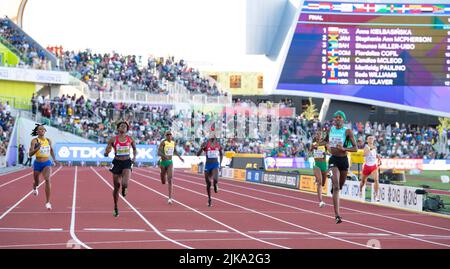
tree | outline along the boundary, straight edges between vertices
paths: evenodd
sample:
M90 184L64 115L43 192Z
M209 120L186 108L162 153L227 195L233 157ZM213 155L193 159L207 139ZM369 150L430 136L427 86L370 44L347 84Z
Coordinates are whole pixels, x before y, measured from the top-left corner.
M302 116L308 120L313 120L314 118L319 116L319 113L315 105L312 101L312 99L310 96L309 100L309 104L305 110L302 114Z

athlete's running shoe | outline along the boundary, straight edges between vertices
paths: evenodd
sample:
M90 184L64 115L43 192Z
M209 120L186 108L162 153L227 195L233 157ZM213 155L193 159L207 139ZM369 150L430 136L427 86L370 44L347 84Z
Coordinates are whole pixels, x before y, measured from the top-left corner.
M116 217L120 216L119 215L119 213L118 208L115 208L113 212L113 216Z
M48 209L46 210L51 210L52 208L51 204L48 202L45 204L45 207Z
M168 199L168 204L172 204L173 202L171 198Z
M38 193L39 195L38 189L33 189L33 193L32 191L33 195L38 196Z
M335 218L336 224L338 224L342 222L342 220L340 216L336 216Z
M210 207L212 206L212 201L210 197L208 200L207 206Z
M319 204L319 207L322 208L326 205L325 204L322 200Z
M122 195L124 198L127 194L127 187L122 187Z
M215 185L213 186L214 188L214 192L217 193L218 193L218 183L217 182L213 184Z

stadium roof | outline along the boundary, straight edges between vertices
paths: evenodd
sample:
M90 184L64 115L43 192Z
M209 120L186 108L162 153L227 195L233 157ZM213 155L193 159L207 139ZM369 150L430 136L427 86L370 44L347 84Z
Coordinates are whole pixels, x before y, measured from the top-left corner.
M3 17L6 16L16 23L20 27L22 27L22 23L24 11L26 5L28 1L29 0L2 0L0 3L1 16Z

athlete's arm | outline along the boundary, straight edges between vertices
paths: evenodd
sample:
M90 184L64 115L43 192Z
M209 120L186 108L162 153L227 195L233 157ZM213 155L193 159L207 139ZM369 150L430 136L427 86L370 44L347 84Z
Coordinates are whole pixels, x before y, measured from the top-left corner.
M164 141L161 141L161 142L158 148L158 156L162 157L161 158L161 160L166 160L166 157L164 151Z
M204 143L203 143L200 148L198 152L197 151L197 156L200 156L202 152L203 151L206 144Z
M350 140L352 144L352 147L350 148L344 148L344 151L351 152L357 152L356 142L353 134L351 129L347 129L346 131L346 135Z
M184 160L179 154L176 149L176 142L175 144L174 153L183 163L184 161Z
M369 145L365 144L367 145L364 147L364 154L365 156L370 154L370 149Z
M131 145L133 149L133 157L132 161L133 163L135 162L137 153L136 146L134 139L131 138Z
M222 147L220 147L219 150L219 156L220 154L219 163L219 167L221 167L222 162L223 158L223 154Z
M105 157L109 157L108 156L112 149L114 141L114 138L110 138L110 139L107 144L107 146L105 150L104 155Z
M59 165L60 164L56 159L52 145L52 144L51 140L47 138L50 148L50 153L52 157L55 164L55 165Z
M38 142L36 138L32 139L29 151L29 155L30 157L34 155L38 150L39 152L40 147L40 143Z

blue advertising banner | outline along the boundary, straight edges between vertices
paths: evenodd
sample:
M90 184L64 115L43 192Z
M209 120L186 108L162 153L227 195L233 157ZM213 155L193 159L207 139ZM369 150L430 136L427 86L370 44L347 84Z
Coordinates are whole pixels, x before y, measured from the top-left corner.
M98 144L76 143L56 143L54 146L55 155L57 160L65 162L66 161L74 162L78 161L87 162L111 162L114 156L114 150L110 151L109 157L104 157L104 152L106 148L107 144ZM137 151L136 162L147 163L155 163L157 160L157 145L136 145Z
M246 170L246 181L253 182L255 182L260 183L263 176L263 170L247 169Z

